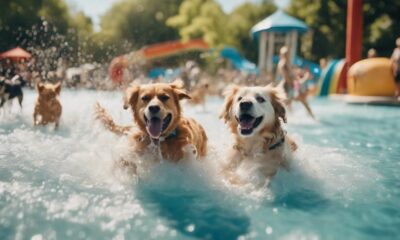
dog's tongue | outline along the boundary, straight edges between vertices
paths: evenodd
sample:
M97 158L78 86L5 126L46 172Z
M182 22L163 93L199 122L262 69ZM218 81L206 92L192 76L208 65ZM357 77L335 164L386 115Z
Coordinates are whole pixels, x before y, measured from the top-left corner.
M151 118L149 122L148 120L147 126L147 130L151 137L155 139L158 139L160 137L162 130L162 123L161 119L157 118Z
M239 123L241 128L244 129L251 129L253 127L255 120L254 118L248 118L240 120L240 122Z

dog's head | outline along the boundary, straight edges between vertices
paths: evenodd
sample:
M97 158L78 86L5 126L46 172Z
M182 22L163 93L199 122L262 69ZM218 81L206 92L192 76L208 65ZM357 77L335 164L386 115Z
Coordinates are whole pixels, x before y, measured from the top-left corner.
M36 88L39 94L39 98L40 98L47 101L51 100L59 96L61 89L61 82L59 82L55 84L46 83L46 84L39 82L36 84Z
M286 122L286 113L283 101L283 95L280 90L269 85L265 87L242 87L234 86L226 93L226 97L223 109L220 118L224 119L224 121L230 125L231 129L242 137L247 137L252 136L264 130L271 131L279 127L281 121Z
M176 128L180 120L181 112L179 101L183 99L190 99L190 97L182 88L182 84L175 82L170 84L162 83L142 85L136 85L132 86L126 90L124 105L124 109L131 107L135 120L141 129L149 134L151 138L158 139L162 136L166 136Z

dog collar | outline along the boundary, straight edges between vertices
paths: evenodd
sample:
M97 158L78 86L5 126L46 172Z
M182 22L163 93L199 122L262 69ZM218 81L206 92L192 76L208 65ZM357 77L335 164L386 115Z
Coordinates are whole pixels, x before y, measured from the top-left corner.
M177 128L173 130L168 136L164 137L160 137L160 141L163 141L171 139L177 137L178 133L178 129Z
M269 146L268 150L273 150L281 146L285 141L285 137L281 137L283 138L281 139L277 142L274 144L270 146Z

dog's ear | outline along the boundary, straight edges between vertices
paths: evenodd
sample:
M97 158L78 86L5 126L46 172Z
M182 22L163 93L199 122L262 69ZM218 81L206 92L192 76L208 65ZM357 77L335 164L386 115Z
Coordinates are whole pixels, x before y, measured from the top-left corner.
M61 81L55 84L55 91L57 95L60 95L61 87L62 84Z
M191 99L190 95L186 93L186 91L182 89L175 88L174 90L173 88L173 90L175 94L178 98L180 100L187 99Z
M36 88L39 93L42 92L43 88L44 90L44 86L39 80L36 84Z
M179 100L187 99L191 99L190 95L184 90L184 84L182 80L175 80L175 81L169 84L173 90L175 95L177 96Z
M127 88L125 92L124 100L124 104L123 107L125 110L129 108L131 106L135 106L137 102L140 88L138 85L134 85L132 86ZM133 108L132 109L133 111Z
M225 96L225 99L222 111L221 112L219 118L224 120L224 122L226 122L230 120L230 116L231 108L233 103L234 97L238 90L239 89L238 86L234 85L233 85L231 86L230 86L224 91L223 96Z
M285 96L284 94L279 87L275 87L267 86L267 91L269 92L271 99L271 103L274 109L275 113L275 114L278 119L281 118L284 123L288 122L287 121L285 105Z

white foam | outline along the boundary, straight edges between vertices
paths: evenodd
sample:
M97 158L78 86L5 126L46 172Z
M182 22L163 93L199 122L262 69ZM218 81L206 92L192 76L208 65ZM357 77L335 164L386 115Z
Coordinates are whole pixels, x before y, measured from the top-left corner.
M26 91L23 110L19 114L13 107L13 113L0 119L1 128L0 143L0 153L7 156L3 162L26 166L34 171L38 169L45 170L49 175L68 183L72 182L86 187L99 186L119 190L124 189L124 184L137 180L114 168L114 162L120 158L130 158L127 139L116 137L93 120L93 105L97 100L106 108L119 124L130 124L132 120L131 112L122 109L122 93L116 92L69 91L62 91L61 99L63 110L60 128L57 132L50 128L33 128L32 123L32 117L35 95L34 91ZM300 183L309 188L318 188L328 195L333 196L338 192L344 195L351 195L355 190L368 183L368 178L378 177L373 171L358 163L337 149L317 146L304 143L298 135L297 140L300 147L292 171L288 172L281 171L273 181L282 190L298 187ZM207 103L207 112L198 112L197 109L184 106L185 110L184 114L195 118L204 126L209 138L209 155L201 162L191 160L179 165L164 162L154 170L159 174L158 179L170 179L167 174L174 174L187 177L193 185L197 176L210 184L222 185L223 181L219 174L221 162L225 161L227 150L231 145L233 140L227 128L218 117L223 100L216 98L211 98ZM268 198L273 196L269 189L252 187L239 194L250 195L255 198ZM295 120L294 128L300 124L314 124L317 128L319 124L305 117L308 121ZM138 161L147 162L146 156L140 158L133 156ZM232 192L237 192L237 188L228 186ZM71 208L76 200L72 199ZM244 171L252 172L250 168Z

